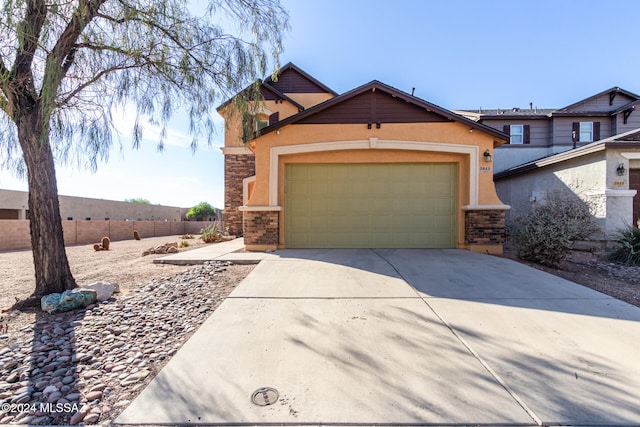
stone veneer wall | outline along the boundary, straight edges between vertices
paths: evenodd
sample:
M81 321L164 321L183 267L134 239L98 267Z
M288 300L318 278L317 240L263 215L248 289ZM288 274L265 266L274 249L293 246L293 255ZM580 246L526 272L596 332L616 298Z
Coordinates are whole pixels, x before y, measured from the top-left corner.
M279 211L244 211L244 239L246 245L278 245L279 241Z
M470 244L483 244L488 245L497 244L501 245L505 243L506 236L505 223L505 210L470 210L465 212L465 243Z
M255 158L253 154L227 154L225 157L225 196L224 219L224 226L229 228L230 235L243 236L243 215L238 209L243 203L243 180L248 177L255 175Z

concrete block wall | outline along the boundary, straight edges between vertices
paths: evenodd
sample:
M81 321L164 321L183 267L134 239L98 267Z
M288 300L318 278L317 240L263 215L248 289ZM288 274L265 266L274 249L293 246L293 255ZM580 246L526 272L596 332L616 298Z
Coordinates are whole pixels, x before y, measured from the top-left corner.
M153 222L134 222L134 229L137 230L141 238L150 237L155 236L155 223Z
M76 233L75 244L82 244L97 243L105 236L109 237L109 221L91 221L81 220L79 221L75 221L76 225Z
M102 237L107 236L113 241L128 240L133 239L133 229L137 230L143 239L147 237L155 237L171 235L181 235L187 233L198 234L202 228L209 224L209 222L154 221L97 221L75 220L63 220L62 222L65 245L72 245L98 243ZM27 250L31 248L29 221L23 220L0 220L0 251Z
M112 241L128 240L133 238L134 222L130 221L109 221L109 236Z
M2 220L0 223L0 250L17 250L30 248L30 235L29 222L20 220Z
M175 234L199 234L201 230L205 227L210 224L210 222L198 221L189 221L187 222L183 222L184 228L182 232Z

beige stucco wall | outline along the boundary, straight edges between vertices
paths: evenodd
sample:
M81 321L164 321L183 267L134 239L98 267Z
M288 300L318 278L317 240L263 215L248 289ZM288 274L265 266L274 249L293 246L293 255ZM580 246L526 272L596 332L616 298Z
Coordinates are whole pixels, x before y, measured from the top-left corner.
M543 203L548 192L555 189L573 193L592 206L594 215L606 236L614 236L617 230L632 222L632 195L629 191L628 175L618 176L616 169L621 162L628 169L632 163L620 154L629 150L615 150L607 149L550 165L543 168L496 181L496 188L500 198L511 205L514 213L526 209L537 203Z
M469 132L469 127L456 123L420 123L418 124L383 124L380 129L367 129L366 125L360 124L346 125L292 125L284 127L278 133L272 132L259 138L255 143L256 163L256 188L253 196L247 204L254 207L269 204L268 196L270 161L270 149L273 147L324 142L365 140L371 138L387 140L444 143L478 147L480 166L487 168L479 174L479 186L478 203L488 205L502 204L494 189L492 163L485 163L481 154L486 150L493 154L494 138L479 131ZM343 162L359 162L362 152L347 150L337 152L336 156ZM421 161L438 161L438 153L425 156L421 154ZM379 152L375 156L379 162L391 161ZM460 170L468 175L461 177L467 182L469 178L467 167ZM403 162L408 158L404 155L400 155ZM417 151L413 154L418 155Z
M240 116L231 113L232 104L217 112L225 119L225 137L224 141L225 147L239 147L244 145L241 138L242 132ZM274 101L262 101L259 110L258 118L261 120L268 120L268 116L278 111L279 115L279 120L283 120L299 112L298 107L287 101L278 102ZM305 108L309 108L320 103L332 98L334 95L322 93L299 93L295 94L285 94Z
M473 151L477 150L479 167L484 168L477 175L478 184L477 205L503 206L502 202L497 196L493 182L492 163L486 163L482 155L486 149L492 154L495 141L493 137L478 131L469 132L469 127L456 123L421 123L417 124L383 124L380 129L368 129L365 124L319 125L291 125L281 128L279 132L272 132L261 137L255 141L256 165L256 180L252 195L245 205L254 207L269 206L274 207L270 200L270 176L272 167L277 168L277 207L284 206L285 165L289 163L414 163L418 162L431 163L444 162L457 164L459 173L458 182L458 246L464 246L464 214L462 207L470 204L470 154L454 152L389 149L340 149L307 153L303 152L278 156L278 165L271 165L271 150L275 147L302 146L306 144L329 143L346 146L355 141L378 139L382 141L406 141L420 143L436 143L467 147ZM285 213L280 211L280 241L284 242L285 231L283 226Z
M306 109L321 103L334 97L332 94L326 93L285 93L288 97L292 99L301 105Z

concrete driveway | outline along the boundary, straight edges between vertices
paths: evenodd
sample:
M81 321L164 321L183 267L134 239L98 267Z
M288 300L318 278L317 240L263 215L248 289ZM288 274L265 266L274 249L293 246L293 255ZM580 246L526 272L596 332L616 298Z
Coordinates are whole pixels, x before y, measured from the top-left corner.
M573 283L505 259L458 250L283 250L266 257L183 347L132 404L117 419L115 424L285 424L578 425L640 425L640 309ZM271 406L257 406L250 401L253 390L267 386L279 390L279 400Z

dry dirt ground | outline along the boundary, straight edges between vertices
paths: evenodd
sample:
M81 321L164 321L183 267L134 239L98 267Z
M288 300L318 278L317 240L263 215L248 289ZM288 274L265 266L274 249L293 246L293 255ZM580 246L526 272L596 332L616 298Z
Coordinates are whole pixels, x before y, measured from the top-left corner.
M153 259L166 255L152 255L142 256L142 252L150 248L169 242L179 242L186 240L190 245L180 251L191 250L204 246L204 242L196 235L194 239L181 239L180 236L170 236L111 242L109 251L94 251L93 245L82 245L66 247L71 270L79 286L99 281L104 281L119 284L122 296L135 287L152 279L175 275L186 267L164 264L153 264ZM22 300L30 296L35 287L33 260L31 250L0 252L0 336L9 331L9 340L0 340L0 346L12 343L11 331L16 331L35 319L35 312L6 312L18 299ZM231 266L225 274L230 282L239 282L248 272L245 266Z
M179 271L185 267L151 263L153 259L166 255L156 255L140 256L144 250L169 242L179 242L186 240L190 245L179 251L190 250L206 245L201 239L181 239L180 236L162 236L164 237L146 238L139 241L134 240L118 241L111 242L109 251L94 251L92 245L82 245L67 247L67 253L72 272L79 286L98 281L105 281L119 284L122 292L126 292L128 288L150 279L172 274ZM21 251L0 252L0 309L4 310L9 306L15 303L15 298L22 299L28 297L35 287L33 260L31 250Z
M613 263L607 260L606 254L583 251L572 251L557 269L546 267L536 264L526 262L518 259L514 250L510 245L506 245L504 256L526 264L533 267L577 283L631 304L640 307L640 266L630 266Z

